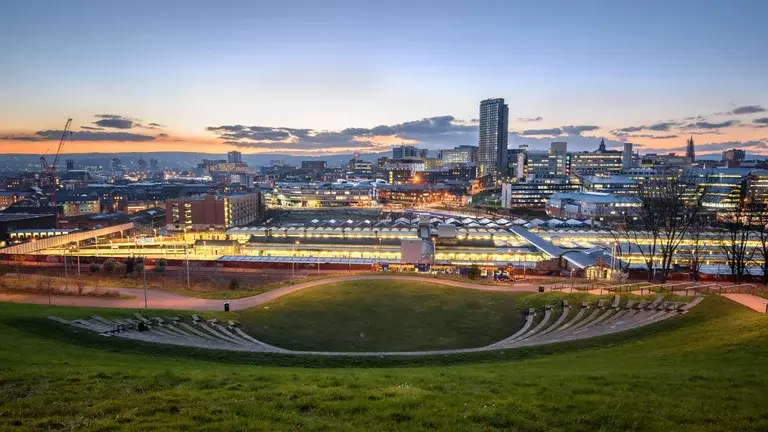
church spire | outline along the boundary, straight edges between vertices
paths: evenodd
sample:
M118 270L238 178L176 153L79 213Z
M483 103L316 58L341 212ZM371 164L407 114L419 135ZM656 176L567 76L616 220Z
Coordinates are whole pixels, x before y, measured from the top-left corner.
M600 146L599 144L598 152L606 152L606 146L604 140L605 139L601 139Z
M691 135L689 139L687 140L686 159L687 157L690 163L694 163L695 161L695 152L693 136Z

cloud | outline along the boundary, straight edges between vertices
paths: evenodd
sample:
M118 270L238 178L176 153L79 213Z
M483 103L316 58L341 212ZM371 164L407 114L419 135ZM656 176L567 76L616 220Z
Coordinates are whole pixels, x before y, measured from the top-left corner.
M134 123L132 120L122 119L102 119L91 123L105 128L130 129L133 127Z
M637 132L641 131L646 127L644 126L631 126L629 127L621 128L611 131L614 135L618 135L620 133L624 133Z
M561 127L564 132L569 135L580 135L584 132L598 130L600 126L588 125L581 125L577 126L571 125Z
M95 130L102 131L106 129L99 127L84 126L80 126L81 129L88 130Z
M159 138L165 138L169 137L169 135L165 133L161 133L156 136Z
M93 121L92 123L100 128L96 128L87 126L81 126L82 129L95 130L102 130L105 128L126 130L134 128L153 129L161 129L167 127L154 121L145 125L138 119L116 114L96 114L93 116L100 120Z
M120 115L110 114L97 114L94 116L100 119L91 123L104 128L125 129L131 129L135 123L134 119L127 118Z
M669 131L672 126L675 126L679 124L675 122L660 122L655 124L654 124L647 127L648 130L657 131Z
M559 128L551 128L549 129L535 129L525 130L519 133L520 136L555 136L563 134L563 129Z
M745 106L738 107L731 111L730 113L734 115L738 115L758 113L767 111L760 105L747 105Z
M78 132L73 132L72 140L77 141L104 141L127 142L143 142L155 140L155 136L123 132L80 131ZM50 140L55 141L60 139L64 130L42 130L36 132L30 136L9 136L1 137L1 139L20 141L46 141Z
M624 137L627 133L639 132L644 130L655 131L669 131L675 126L679 125L679 123L674 121L664 121L648 125L632 126L621 128L615 129L611 131L612 134L619 137Z
M757 118L753 120L753 121L754 124L763 125L759 127L768 127L768 117L764 117L760 118Z
M233 146L258 149L291 149L302 150L335 148L342 149L386 149L396 142L416 142L424 144L428 148L444 147L448 145L470 144L477 142L477 126L451 116L437 116L391 125L381 125L370 128L353 127L337 131L321 131L303 128L233 125L210 126L205 129L213 133L225 143Z
M736 120L729 120L722 122L718 123L714 123L707 121L701 121L685 125L683 129L717 129L729 127L734 126L740 124L740 122Z
M535 117L518 117L517 120L523 122L538 122L543 120L543 117L539 116Z
M677 138L680 136L676 134L664 135L657 136L659 135L643 134L633 134L631 135L627 135L626 137L631 139L632 138L644 138L657 140L668 139Z

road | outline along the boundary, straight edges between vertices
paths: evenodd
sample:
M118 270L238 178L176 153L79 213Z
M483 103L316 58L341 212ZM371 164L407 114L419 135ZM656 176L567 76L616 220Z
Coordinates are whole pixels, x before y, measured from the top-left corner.
M408 276L385 275L379 276L365 276L357 275L316 280L282 287L260 294L249 297L228 300L196 298L173 292L153 289L147 290L146 304L148 309L164 309L210 311L223 311L225 302L230 302L230 310L240 310L257 306L294 292L327 284L349 281L370 280L393 280L432 283L460 288L490 291L513 292L535 292L538 287L532 284L520 284L512 286L487 285L447 280ZM128 299L82 296L68 296L54 295L50 297L51 304L65 306L99 307L112 308L134 308L139 309L145 307L144 289L120 288L119 293L136 297ZM12 294L0 293L0 301L36 304L49 304L49 296L39 294Z

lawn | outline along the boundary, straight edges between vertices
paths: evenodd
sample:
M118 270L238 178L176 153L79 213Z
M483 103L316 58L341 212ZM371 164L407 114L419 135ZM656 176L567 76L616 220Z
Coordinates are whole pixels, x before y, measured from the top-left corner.
M185 430L225 431L254 430L307 431L478 430L575 431L671 431L768 430L768 318L715 295L687 315L623 334L567 344L471 355L418 358L324 358L207 351L137 343L77 331L42 318L48 315L83 317L95 310L0 303L0 430L28 431ZM103 316L115 316L128 311L98 309ZM530 297L527 304L540 302Z
M293 293L256 308L238 312L238 317L247 332L268 343L288 349L330 351L400 351L463 348L484 346L510 335L521 326L522 314L517 311L515 305L517 294L462 289L425 282L381 280L362 280L327 285Z

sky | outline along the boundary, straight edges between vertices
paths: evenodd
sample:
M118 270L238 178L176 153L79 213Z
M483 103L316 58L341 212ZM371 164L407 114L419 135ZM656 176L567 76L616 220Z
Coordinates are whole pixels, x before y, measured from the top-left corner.
M174 151L268 153L304 155L382 151L402 143L435 149L477 144L477 118L481 99L503 97L509 105L510 148L523 144L545 150L551 141L568 141L572 150L594 150L602 137L611 147L632 141L642 152L684 152L685 140L693 135L699 155L737 147L768 156L768 25L768 1L649 0L640 2L600 1L360 1L145 1L29 0L5 3L0 18L0 153L43 153L55 147L68 116L73 119L72 141L65 144L65 153Z

